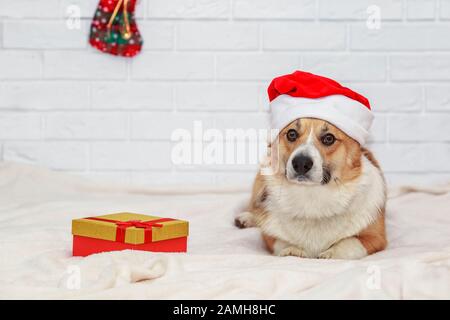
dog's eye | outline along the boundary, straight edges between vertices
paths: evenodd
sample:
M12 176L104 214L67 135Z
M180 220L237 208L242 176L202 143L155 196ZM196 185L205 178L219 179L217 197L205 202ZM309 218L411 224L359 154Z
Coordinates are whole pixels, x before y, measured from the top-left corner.
M321 139L322 143L327 146L328 146L332 145L335 141L336 140L335 136L330 133L328 133L324 135Z
M292 129L288 130L288 131L286 135L287 139L291 142L294 142L298 137L298 132L296 130Z

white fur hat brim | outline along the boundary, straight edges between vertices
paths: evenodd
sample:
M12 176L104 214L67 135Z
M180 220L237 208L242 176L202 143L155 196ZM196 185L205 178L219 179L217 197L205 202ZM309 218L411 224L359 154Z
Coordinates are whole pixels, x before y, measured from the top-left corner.
M370 109L359 102L343 95L332 95L315 99L300 97L293 97L289 95L283 94L271 101L270 106L271 115L270 118L272 132L280 131L293 121L302 118L315 118L327 121L337 127L362 145L366 143L373 120L373 115Z

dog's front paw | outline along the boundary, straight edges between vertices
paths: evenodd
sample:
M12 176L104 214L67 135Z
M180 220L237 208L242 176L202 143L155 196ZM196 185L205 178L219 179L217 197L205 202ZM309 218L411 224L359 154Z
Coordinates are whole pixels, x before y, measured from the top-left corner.
M319 254L318 258L321 259L338 259L335 256L335 251L333 247L331 247L331 248L325 251L320 254Z
M239 213L236 217L234 221L235 225L239 228L246 228L255 227L256 225L255 219L253 213L252 213L248 211L244 211L244 212Z
M294 246L290 246L283 249L278 252L278 256L294 256L306 258L306 254L304 250L300 248Z
M305 258L307 257L306 251L300 247L297 246L287 242L280 239L276 239L273 244L273 249L272 251L274 255L282 257L283 256L293 256Z
M367 256L367 251L358 239L354 237L350 237L352 238L347 238L340 241L335 244L320 254L319 254L318 258L323 259L359 259Z

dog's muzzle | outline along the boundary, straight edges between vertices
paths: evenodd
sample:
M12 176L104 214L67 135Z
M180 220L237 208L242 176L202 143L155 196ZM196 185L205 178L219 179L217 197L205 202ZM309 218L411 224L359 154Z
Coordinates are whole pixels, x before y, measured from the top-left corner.
M323 179L323 162L321 158L320 154L317 149L310 145L306 145L298 148L291 156L288 160L287 165L286 175L287 179L294 182L303 183L321 183Z

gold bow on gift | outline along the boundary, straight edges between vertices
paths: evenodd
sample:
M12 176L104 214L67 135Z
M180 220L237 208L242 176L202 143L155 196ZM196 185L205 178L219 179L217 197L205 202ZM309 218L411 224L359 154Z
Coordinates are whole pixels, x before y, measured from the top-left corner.
M108 23L107 25L108 33L108 38L109 36L111 31L112 25L122 4L123 4L123 14L125 26L125 29L120 30L122 38L126 40L130 39L132 35L131 33L130 26L127 9L129 0L119 0Z

